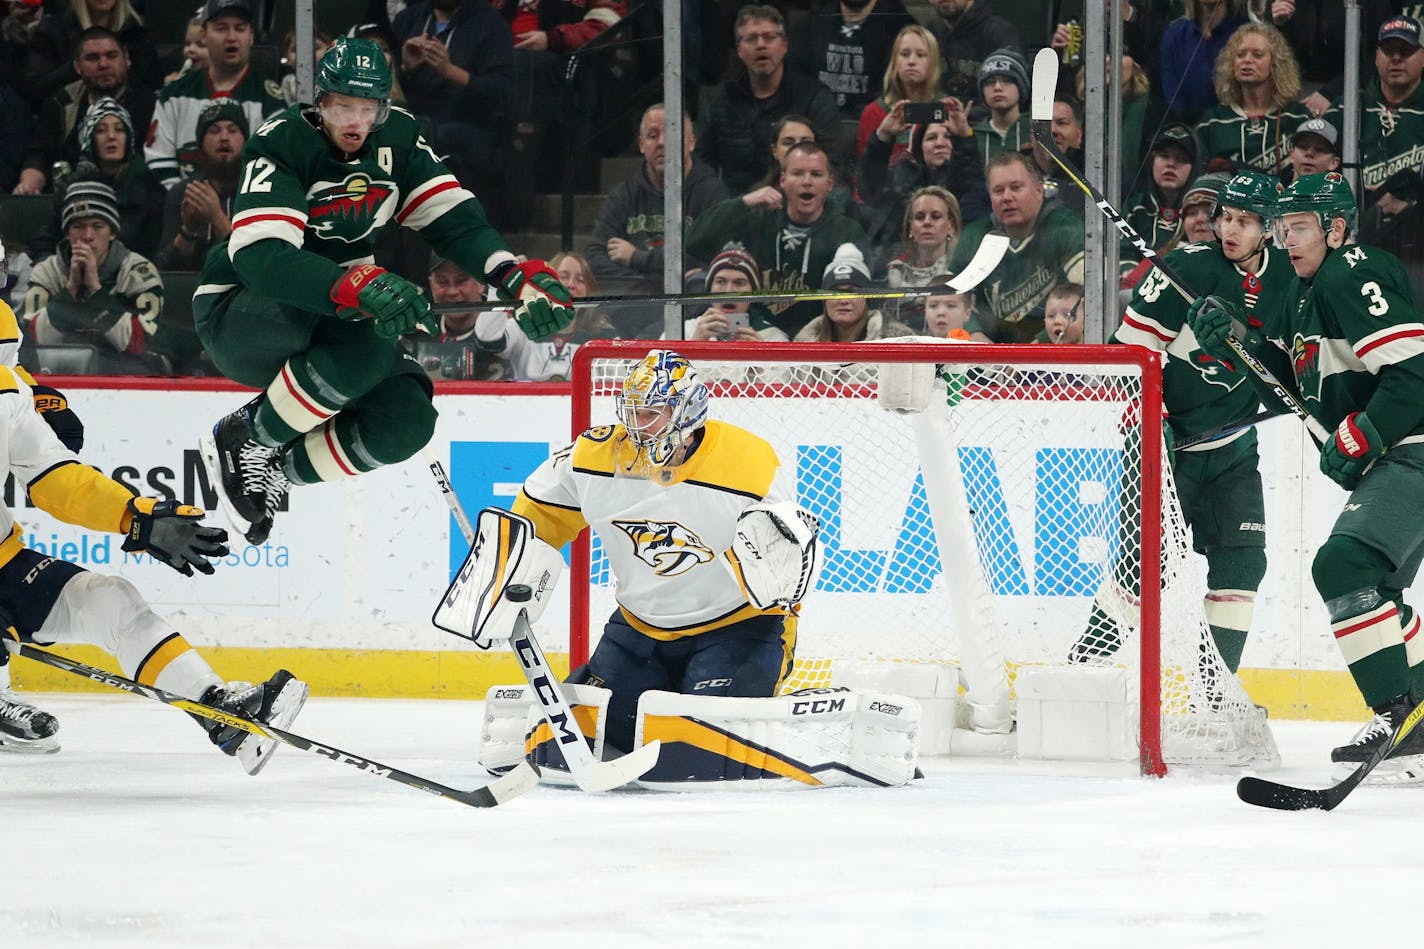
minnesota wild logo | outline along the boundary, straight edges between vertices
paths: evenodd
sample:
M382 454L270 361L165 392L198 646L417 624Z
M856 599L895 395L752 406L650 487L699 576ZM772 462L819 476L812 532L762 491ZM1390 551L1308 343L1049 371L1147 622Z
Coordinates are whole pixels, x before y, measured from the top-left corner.
M1309 397L1317 397L1320 389L1320 369L1319 365L1320 347L1320 336L1306 338L1298 334L1294 338L1292 345L1293 370L1302 395Z
M1244 377L1238 372L1232 362L1220 359L1200 350L1192 354L1191 364L1205 382L1233 390L1244 381Z
M397 208L398 188L392 181L374 180L368 175L357 171L340 182L316 182L308 192L308 228L326 239L355 243L361 241L392 218Z

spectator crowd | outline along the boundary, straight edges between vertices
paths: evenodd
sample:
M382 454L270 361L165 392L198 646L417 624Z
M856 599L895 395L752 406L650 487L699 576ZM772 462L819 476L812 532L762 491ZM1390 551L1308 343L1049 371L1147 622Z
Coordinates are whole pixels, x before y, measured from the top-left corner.
M320 55L338 34L371 38L385 51L394 75L393 104L416 115L432 148L517 246L536 196L588 178L600 152L637 154L641 160L625 181L598 182L602 202L588 240L550 260L574 296L659 293L664 271L665 118L656 42L661 3L628 0L373 0L303 51L290 31L272 34L274 0L206 0L166 35L154 35L158 0L0 0L0 96L8 134L0 138L0 202L26 211L0 214L10 274L3 290L20 318L28 360L43 368L49 353L83 351L89 372L171 374L212 371L194 338L185 280L230 233L233 200L243 186L242 147L273 115L297 103L294 64ZM686 65L681 269L689 292L777 293L938 286L962 269L989 231L1011 238L1005 260L975 292L916 300L720 304L687 309L681 335L689 339L850 341L917 334L1000 342L1081 342L1085 202L1033 140L1028 113L1032 57L1046 46L1063 56L1052 124L1056 144L1080 165L1086 138L1103 134L1083 121L1084 63L1069 23L1047 24L1048 0L825 0L743 5L683 2ZM1305 0L1124 0L1120 194L1110 196L1157 252L1211 239L1214 195L1234 170L1256 168L1281 180L1342 167L1345 5ZM1423 270L1424 130L1424 2L1362 0L1359 236ZM376 262L422 284L441 309L441 333L413 336L409 348L434 378L489 381L567 379L573 350L592 337L664 335L662 308L635 304L587 308L563 336L535 344L501 311L454 311L488 297L484 284L406 236L381 246ZM649 82L607 91L641 57ZM1146 272L1132 252L1123 254L1124 289Z

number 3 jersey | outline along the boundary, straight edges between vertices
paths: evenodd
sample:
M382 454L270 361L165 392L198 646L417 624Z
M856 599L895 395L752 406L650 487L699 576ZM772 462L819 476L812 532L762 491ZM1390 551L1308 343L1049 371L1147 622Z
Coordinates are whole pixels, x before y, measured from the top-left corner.
M704 632L759 615L720 559L731 544L739 516L750 505L769 497L777 501L771 485L780 464L772 447L762 439L734 425L714 420L707 422L700 444L689 458L675 468L655 470L661 478L634 472L640 460L622 425L591 428L536 469L525 482L512 510L531 519L541 540L560 548L589 525L600 539L616 585L616 600L632 627L663 642Z

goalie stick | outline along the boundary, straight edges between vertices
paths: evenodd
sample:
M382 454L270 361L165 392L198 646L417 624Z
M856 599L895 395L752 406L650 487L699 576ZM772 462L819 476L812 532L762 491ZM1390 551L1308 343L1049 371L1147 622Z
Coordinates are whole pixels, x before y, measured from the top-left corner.
M1254 777L1243 777L1237 782L1237 794L1242 801L1256 806L1282 810L1332 810L1345 800L1354 789L1409 736L1424 718L1424 702L1415 707L1374 754L1362 763L1345 779L1325 789L1302 788L1278 783Z
M509 640L511 648L569 767L571 775L580 789L591 792L605 791L624 786L651 770L657 762L660 750L660 741L653 741L620 758L608 761L596 761L578 726L558 678L551 668L527 618L526 612L521 609ZM428 464L467 543L474 543L475 531L449 481L441 461L427 452ZM506 595L515 602L527 601L532 592L526 585L514 584L507 589Z
M638 296L589 296L573 300L573 306L580 307L621 304L684 304L814 302L854 299L890 299L915 300L943 294L968 292L976 287L994 271L1007 251L1010 238L1001 234L986 234L974 256L962 270L944 285L880 290L861 290L846 292L717 293ZM454 312L463 313L514 308L515 304L509 301L482 301L484 302L433 305L430 309L437 314Z
M352 766L363 773L392 781L473 807L494 807L522 794L538 783L538 771L523 761L514 770L482 787L466 791L455 789L368 758L317 742L271 725L236 716L216 708L32 646L6 639L4 644L12 653L98 682L116 689L140 695L178 708L197 716L239 729L250 734L279 741L302 751Z
M1056 49L1044 48L1035 56L1033 71L1031 125L1035 141L1132 245L1140 258L1151 262L1186 300L1195 301L1199 296L1156 252L1125 220L1106 198L1073 167L1052 137L1052 106L1058 77L1059 59ZM1312 435L1322 444L1332 437L1320 422L1310 416L1303 405L1268 368L1242 345L1239 336L1244 336L1244 329L1238 326L1226 340L1231 349L1292 413L1302 420Z

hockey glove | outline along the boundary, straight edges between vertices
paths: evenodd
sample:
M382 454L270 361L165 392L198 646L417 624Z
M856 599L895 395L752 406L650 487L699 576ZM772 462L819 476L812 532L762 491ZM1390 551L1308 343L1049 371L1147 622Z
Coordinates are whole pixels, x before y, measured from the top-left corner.
M571 295L545 261L536 260L522 263L506 262L495 268L490 277L501 300L519 303L514 312L514 318L525 335L535 341L543 340L558 333L572 323L575 315Z
M1187 319L1201 349L1213 357L1228 361L1238 357L1227 342L1233 333L1233 325L1241 325L1242 315L1234 305L1220 297L1211 295L1194 300L1187 311Z
M1353 491L1362 478L1367 467L1375 460L1384 454L1387 447L1375 426L1364 412L1356 412L1348 415L1343 419L1332 436L1322 446L1320 460L1321 471L1346 490Z
M84 440L84 427L77 415L69 408L66 397L54 388L36 383L32 386L34 409L51 428L62 443L71 451L77 453L81 450Z
M181 504L174 500L159 501L149 497L136 497L130 500L127 507L131 518L122 550L126 552L148 552L153 558L190 577L195 566L200 573L212 575L215 570L208 559L228 556L227 532L220 528L204 526L200 522L205 512L198 508Z
M418 326L424 326L432 333L438 332L438 324L429 308L429 304L418 286L402 277L373 264L362 264L349 268L331 289L330 297L338 308L337 315L342 318L369 317L373 322L376 333L383 338L393 339L414 332Z

